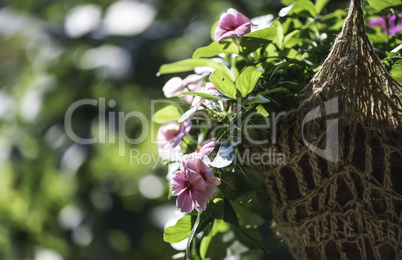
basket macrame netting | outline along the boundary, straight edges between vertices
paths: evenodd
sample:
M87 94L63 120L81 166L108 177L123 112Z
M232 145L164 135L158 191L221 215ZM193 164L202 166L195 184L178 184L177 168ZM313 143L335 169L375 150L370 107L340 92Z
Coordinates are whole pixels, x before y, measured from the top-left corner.
M362 7L360 0L352 0L347 18L342 30L322 67L298 98L297 107L289 112L278 123L278 141L273 147L287 157L286 164L278 166L255 166L262 170L264 178L273 206L273 225L276 232L288 245L296 259L402 259L402 141L401 120L402 114L401 85L390 77L375 54L373 47L365 32ZM305 122L305 116L317 107L321 117ZM320 147L323 151L328 144L333 148L318 156L314 147ZM250 145L250 149L259 152L272 148ZM335 159L331 162L323 157Z

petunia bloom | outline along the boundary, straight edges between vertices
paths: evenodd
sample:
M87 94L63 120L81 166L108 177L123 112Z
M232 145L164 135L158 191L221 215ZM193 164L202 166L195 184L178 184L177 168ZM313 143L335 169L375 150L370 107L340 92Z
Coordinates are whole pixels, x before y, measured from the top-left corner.
M399 15L399 17L396 15L389 14L387 17L388 21L388 33L393 36L397 34L398 32L402 30L402 26L401 15ZM387 25L387 20L383 17L378 17L376 18L371 18L369 21L369 27L373 28L375 27L379 27L383 28L383 32L386 33Z
M158 149L159 154L162 159L172 159L171 155L177 154L179 152L177 148L182 138L188 134L191 129L192 124L191 121L186 121L181 124L174 122L168 122L164 124L160 127L156 138L159 150Z
M219 21L214 33L215 40L219 41L231 38L242 36L250 32L251 31L252 23L248 18L236 10L230 7L226 13L222 14Z
M212 171L209 166L210 160L206 155L198 153L192 153L183 159L180 169L173 176L171 181L172 195L177 196L176 205L183 213L190 213L194 208L198 211L202 211L206 209L207 203L212 197L216 190L215 185L220 185L220 178L214 177Z

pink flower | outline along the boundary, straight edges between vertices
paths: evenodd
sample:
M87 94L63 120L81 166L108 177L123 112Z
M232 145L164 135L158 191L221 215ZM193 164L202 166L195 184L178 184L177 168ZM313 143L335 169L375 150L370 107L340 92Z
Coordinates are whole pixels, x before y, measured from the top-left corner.
M389 31L390 35L394 36L395 35L400 31L402 30L402 17L400 14L398 18L397 15L388 15L389 21Z
M179 77L174 77L167 81L162 90L163 90L165 97L169 98L178 96L181 93L187 91L198 91L202 86L202 82L201 80L206 77L209 73L204 73L202 74L192 74L188 76L184 79L183 80ZM183 99L185 99L187 103L191 104L192 100L192 96L187 96Z
M389 14L387 17L388 21L388 30L389 34L393 36L397 34L398 32L402 30L402 23L401 19L402 17L400 14L398 18L397 15L396 15ZM375 27L379 27L383 28L383 32L386 33L387 24L387 20L383 17L378 17L376 18L371 18L369 21L369 27L373 28Z
M197 153L204 154L204 155L208 155L212 152L215 147L215 138L212 138L206 141L198 148Z
M219 21L214 33L215 39L218 41L241 36L250 32L251 31L252 23L248 18L236 10L230 7L226 13L222 14Z
M156 138L159 149L159 154L162 158L166 157L165 155L173 152L172 149L178 145L182 138L188 134L190 130L192 125L191 121L186 121L181 124L174 122L169 122L164 124L160 127Z
M184 158L179 171L174 174L171 181L172 195L174 196L178 196L176 202L177 207L184 213L189 213L194 209L201 211L205 210L209 199L211 199L216 190L215 185L220 185L220 178L214 177L212 171L209 166L210 161L207 156L199 153L193 153Z
M179 77L174 77L169 80L166 83L162 89L164 93L165 97L169 98L178 96L183 90L184 88L182 85L182 79Z
M385 29L386 27L386 23L385 18L381 17L376 17L378 18L370 18L369 23L369 27L372 28L377 27L381 27Z

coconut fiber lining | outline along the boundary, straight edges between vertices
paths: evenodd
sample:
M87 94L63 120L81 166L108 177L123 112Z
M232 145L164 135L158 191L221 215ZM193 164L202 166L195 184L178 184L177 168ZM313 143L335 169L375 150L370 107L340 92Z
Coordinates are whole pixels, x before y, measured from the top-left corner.
M376 54L365 32L361 0L352 0L347 18L342 30L322 67L298 98L296 107L279 120L276 145L250 147L255 153L274 148L285 155L287 162L279 166L267 165L256 166L261 170L273 205L273 226L278 235L286 242L296 259L402 259L402 130L401 126L402 106L401 96L402 86L387 73Z

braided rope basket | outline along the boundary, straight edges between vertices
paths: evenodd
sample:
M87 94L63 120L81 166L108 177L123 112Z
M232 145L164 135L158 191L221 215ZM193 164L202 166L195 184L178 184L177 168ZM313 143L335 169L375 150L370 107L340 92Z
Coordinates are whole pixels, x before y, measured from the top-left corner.
M402 259L402 86L389 75L374 52L373 47L365 32L361 0L351 0L349 12L341 33L335 41L334 45L319 71L299 96L297 106L279 120L278 131L278 140L276 144L264 147L250 145L251 152L260 153L273 148L283 153L287 159L286 164L278 166L266 165L255 165L262 173L273 205L273 225L276 232L288 245L296 259L315 259L319 260L332 259Z

